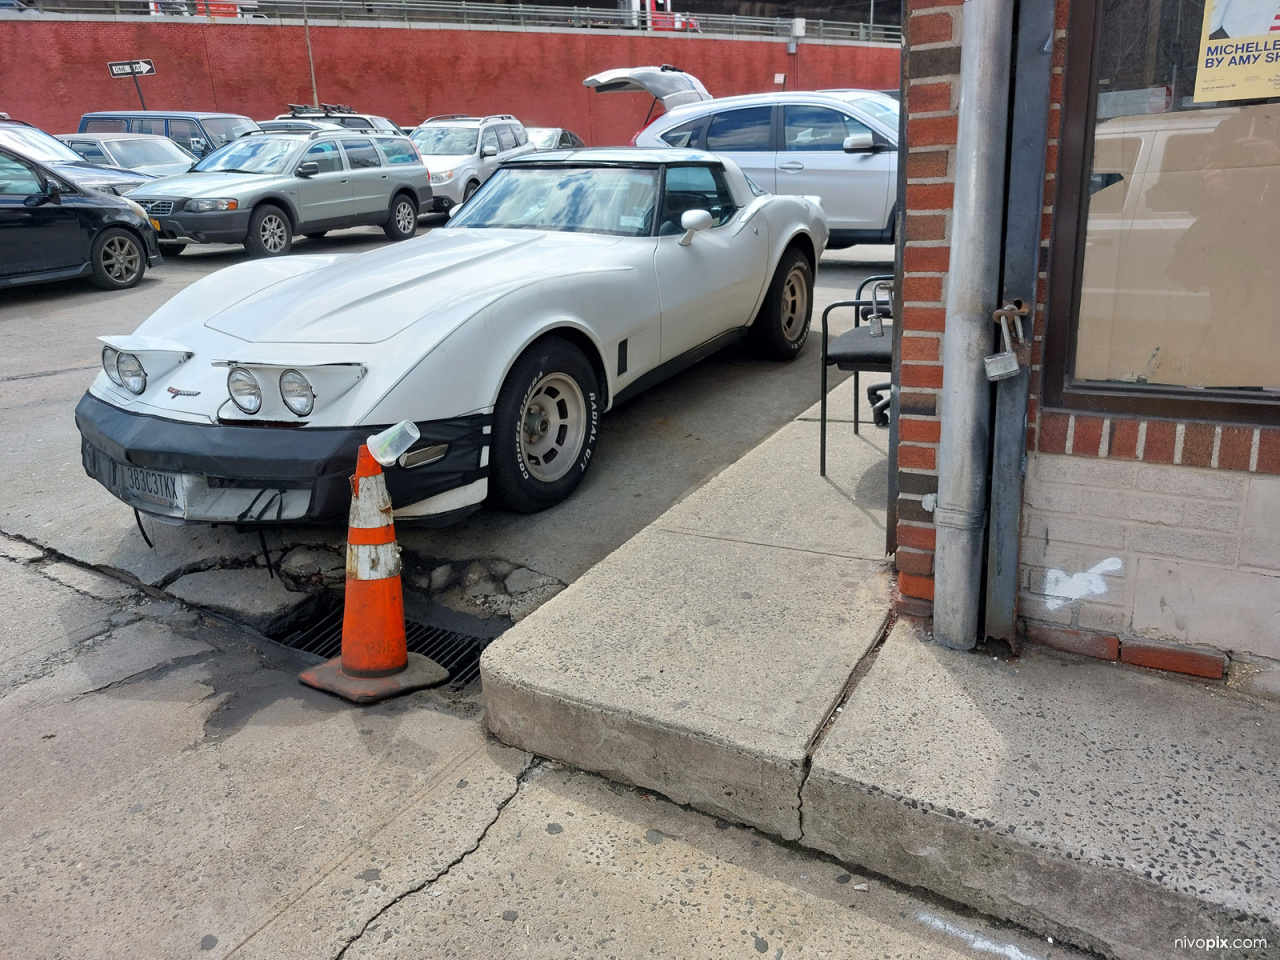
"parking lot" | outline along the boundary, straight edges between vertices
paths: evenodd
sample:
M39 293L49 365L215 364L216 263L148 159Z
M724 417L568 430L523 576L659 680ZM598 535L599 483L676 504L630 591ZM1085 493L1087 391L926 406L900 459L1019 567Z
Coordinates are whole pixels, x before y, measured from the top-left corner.
M532 595L519 615L591 566L719 470L818 399L818 343L814 335L796 362L780 364L752 359L740 347L730 347L612 411L604 419L595 463L581 487L565 503L538 515L511 514L486 509L444 530L398 523L409 589L435 593L444 603L483 617L511 613L508 602L468 589L465 572L475 560L498 571L527 567L553 588ZM220 526L170 526L143 519L154 548L147 546L129 509L84 475L72 411L99 366L99 335L127 333L190 282L248 258L240 246L201 245L151 271L135 289L112 293L97 290L80 280L8 290L0 310L0 331L7 347L0 358L0 393L7 422L3 479L11 492L0 509L0 529L88 564L117 570L150 585L165 587L194 570L262 564L259 536ZM891 247L858 247L825 255L816 276L814 324L826 302L853 294L862 278L891 269ZM266 531L267 547L277 565L295 547L317 547L336 557L346 533L343 527L282 527ZM294 252L357 253L386 246L381 229L366 227L333 232L321 240L299 240ZM453 579L431 586L431 572L451 566ZM422 232L444 221L438 215L422 218ZM473 566L471 580L484 579Z

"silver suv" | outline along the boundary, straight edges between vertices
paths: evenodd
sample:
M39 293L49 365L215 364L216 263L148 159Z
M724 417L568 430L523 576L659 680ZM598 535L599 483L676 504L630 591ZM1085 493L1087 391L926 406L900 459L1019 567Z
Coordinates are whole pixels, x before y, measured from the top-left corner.
M435 211L446 211L469 198L503 161L535 150L523 125L512 115L494 115L481 118L457 114L430 118L413 130L410 136L420 151L431 176Z
M409 138L362 131L319 131L309 134L271 133L249 135L230 143L201 160L189 173L151 181L130 196L145 208L160 236L164 256L179 255L188 243L242 243L253 255L270 256L288 254L295 234L316 238L333 229L369 224L382 225L390 240L406 240L416 232L419 212L432 202L429 174Z
M701 99L674 106L634 137L636 147L688 147L726 154L762 189L769 193L820 196L831 229L829 248L838 249L860 243L889 243L894 237L899 103L876 90L843 90L824 92L775 92L716 99L700 92ZM596 76L586 82L603 90L648 89L660 98L662 89L654 86L643 71L653 73L655 67L630 71L630 87L614 77L609 85Z

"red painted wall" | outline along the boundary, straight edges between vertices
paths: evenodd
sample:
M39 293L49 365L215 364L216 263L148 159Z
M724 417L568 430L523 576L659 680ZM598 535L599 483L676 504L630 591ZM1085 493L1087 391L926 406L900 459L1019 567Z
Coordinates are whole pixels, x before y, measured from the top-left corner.
M313 26L311 36L319 97L324 102L346 103L405 125L442 113L512 113L528 126L566 126L594 145L625 144L642 125L651 99L642 93L599 95L581 85L582 78L606 68L670 62L698 76L715 96L775 90L774 74L786 73L788 89L835 87L889 88L898 86L899 50L887 47L802 45L793 57L782 43L703 38L601 35L587 32L531 33ZM0 23L0 94L0 110L55 133L74 132L82 113L93 110L139 108L133 82L108 77L106 62L146 57L155 61L157 74L140 80L148 107L220 110L266 119L285 111L287 102L310 103L311 91L303 27L246 23L206 23L10 20Z

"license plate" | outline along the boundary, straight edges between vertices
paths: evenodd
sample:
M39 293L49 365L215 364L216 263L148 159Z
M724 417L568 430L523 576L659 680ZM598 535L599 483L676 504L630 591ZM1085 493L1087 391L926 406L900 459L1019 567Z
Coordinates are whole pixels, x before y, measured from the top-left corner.
M180 513L184 507L184 491L182 475L165 472L124 466L124 488L127 497L134 502L158 506Z

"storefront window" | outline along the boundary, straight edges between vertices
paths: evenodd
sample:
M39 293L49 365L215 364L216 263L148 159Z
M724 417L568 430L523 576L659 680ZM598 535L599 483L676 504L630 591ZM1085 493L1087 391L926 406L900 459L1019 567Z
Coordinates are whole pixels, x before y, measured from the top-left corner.
M1280 102L1280 21L1276 0L1096 0L1100 41L1093 55L1092 126L1082 129L1092 140L1092 160L1081 186L1083 243L1075 248L1079 257L1073 350L1067 357L1067 388L1108 388L1114 396L1125 391L1244 398L1258 403L1280 394Z

